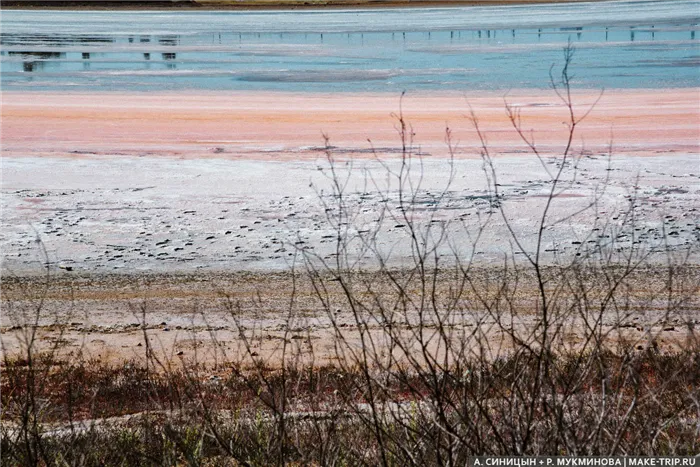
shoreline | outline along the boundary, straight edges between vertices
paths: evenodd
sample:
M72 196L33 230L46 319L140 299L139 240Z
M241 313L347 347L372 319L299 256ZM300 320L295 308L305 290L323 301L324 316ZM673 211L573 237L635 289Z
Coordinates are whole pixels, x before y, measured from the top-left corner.
M102 11L119 10L123 11L134 10L139 11L176 10L191 11L195 10L208 11L250 11L273 10L322 10L367 9L434 8L500 6L515 5L557 4L574 3L601 3L609 0L484 0L480 1L460 0L440 0L436 1L424 0L413 1L409 0L401 1L369 0L365 1L351 0L322 1L294 0L269 0L205 2L189 1L155 1L151 2L98 0L92 1L35 1L3 2L3 9L10 10L89 10Z
M199 96L246 95L256 95L295 96L300 97L316 95L320 96L361 97L383 97L394 96L398 100L402 93L398 91L300 91L274 90L237 90L215 89L149 90L145 89L123 90L104 90L94 91L89 89L81 90L72 88L59 90L26 88L28 89L3 89L3 95L24 94L58 94L70 96L81 95L144 95L181 98L185 95ZM406 91L406 96L416 96L425 98L434 97L465 97L472 98L483 97L532 96L546 94L553 94L551 86L537 88L531 87L512 88L506 91L490 89L475 89L468 91L452 89L434 89ZM583 95L603 92L608 94L645 93L668 93L694 90L700 99L700 87L692 85L682 86L657 88L653 87L589 88L578 87L571 90L572 95Z

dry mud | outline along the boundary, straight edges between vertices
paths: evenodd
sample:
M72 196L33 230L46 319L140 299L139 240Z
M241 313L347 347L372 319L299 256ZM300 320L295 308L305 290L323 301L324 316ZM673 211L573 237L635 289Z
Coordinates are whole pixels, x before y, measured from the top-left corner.
M339 177L347 177L344 194L348 209L357 214L353 232L376 231L382 238L382 252L398 267L412 256L403 217L398 215L399 181L386 171L400 172L402 145L395 128L399 99L395 96L235 94L188 95L114 94L69 95L5 93L3 97L2 250L4 271L22 275L42 270L43 261L89 273L168 271L287 270L300 244L326 260L334 258L336 236L327 207L335 204L322 133L328 134ZM682 250L696 241L700 186L697 90L607 92L577 129L572 155L579 161L565 169L566 190L552 205L551 225L596 200L596 206L547 230L543 247L558 254L574 254L602 224L630 221L623 215L635 204L638 239L626 238L654 247L663 243ZM434 224L451 235L439 253L447 257L476 255L483 263L499 259L511 249L508 229L494 206L483 169L481 142L467 116L474 110L498 171L499 199L527 251L533 251L537 222L552 186L551 172L559 167L553 159L541 164L514 131L505 115L502 96L475 97L430 95L404 98L402 110L412 129L412 181L416 190L410 219L422 226ZM543 157L560 154L566 143L566 109L552 93L512 92L507 101L522 110L522 129L531 133ZM574 98L580 115L599 98L599 94L581 93ZM445 141L445 126L451 128L452 152ZM378 215L389 209L395 217ZM40 239L48 257L35 242Z

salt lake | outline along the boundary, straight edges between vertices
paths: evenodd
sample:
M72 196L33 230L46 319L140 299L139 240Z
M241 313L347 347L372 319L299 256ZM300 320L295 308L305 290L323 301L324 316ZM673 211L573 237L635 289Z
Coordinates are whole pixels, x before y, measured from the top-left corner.
M697 34L700 21L700 1L685 1L628 1L487 7L345 10L261 11L3 11L1 40L2 85L5 90L95 90L99 91L212 90L318 92L399 92L403 91L543 89L548 87L550 65L562 62L562 48L570 41L576 49L573 67L575 88L668 88L700 86L700 42Z

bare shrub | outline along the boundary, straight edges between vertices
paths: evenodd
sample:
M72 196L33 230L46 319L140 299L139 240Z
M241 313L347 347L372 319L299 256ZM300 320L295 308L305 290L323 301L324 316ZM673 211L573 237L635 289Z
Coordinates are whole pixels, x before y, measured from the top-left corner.
M382 188L374 176L370 182L386 201L373 228L361 230L357 224L358 208L349 201L348 182L353 166L336 161L327 140L329 193L319 192L329 223L337 235L336 253L331 260L305 249L301 251L320 304L334 328L338 364L344 371L359 373L350 383L361 400L344 400L345 407L373 436L380 464L461 464L471 454L548 454L591 455L659 453L691 454L697 443L695 418L698 396L697 343L688 310L696 309L697 273L686 261L696 245L679 252L663 241L655 244L636 241L637 200L633 189L621 218L596 220L573 253L567 255L547 250L559 226L596 208L607 182L586 206L557 215L553 209L574 185L585 153L575 151L576 128L596 104L579 111L572 100L570 68L574 48L568 46L559 76L552 74L552 86L567 112L567 133L561 154L543 155L523 125L520 110L506 102L505 109L513 127L532 154L541 162L549 187L533 232L518 231L508 198L501 192L496 162L474 112L469 117L480 140L490 209L464 230L471 233L473 252L496 217L507 228L511 250L499 268L488 268L454 249L447 258L441 253L455 231L431 214L418 216L419 200L425 198L421 158L413 140L413 131L401 112L396 117L402 151L397 170L382 162L389 182ZM404 230L410 246L409 266L394 271L381 244L386 222ZM687 329L688 343L662 355L658 347L659 334L673 321ZM452 165L443 192L430 196L434 214L443 206L455 172ZM641 312L657 311L645 319L643 340L626 332ZM354 333L338 326L338 309L353 316ZM445 135L450 156L454 155L450 130ZM397 398L395 387L402 387L402 397Z

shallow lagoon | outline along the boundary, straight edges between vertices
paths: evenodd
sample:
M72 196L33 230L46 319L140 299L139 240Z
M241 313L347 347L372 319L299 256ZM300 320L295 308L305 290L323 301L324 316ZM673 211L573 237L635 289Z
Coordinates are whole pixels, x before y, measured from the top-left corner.
M569 40L576 46L574 85L579 88L648 88L700 86L700 43L697 35L700 7L699 1L570 3L561 5L375 10L243 12L177 12L3 11L2 54L2 79L5 90L51 89L102 90L264 90L330 92L346 91L389 92L432 90L547 88L549 67L562 59L561 50Z

